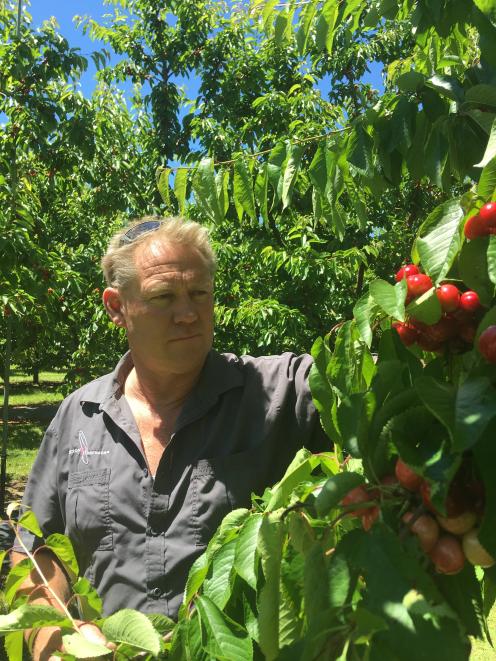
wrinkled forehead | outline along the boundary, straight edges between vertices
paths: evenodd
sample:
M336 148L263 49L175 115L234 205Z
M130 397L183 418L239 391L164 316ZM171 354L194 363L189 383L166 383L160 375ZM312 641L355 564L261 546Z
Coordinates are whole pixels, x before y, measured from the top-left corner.
M161 274L165 277L168 273L172 276L187 273L189 277L212 280L207 261L200 251L196 247L180 243L165 242L157 238L152 238L151 240L137 247L134 257L139 282L152 276Z

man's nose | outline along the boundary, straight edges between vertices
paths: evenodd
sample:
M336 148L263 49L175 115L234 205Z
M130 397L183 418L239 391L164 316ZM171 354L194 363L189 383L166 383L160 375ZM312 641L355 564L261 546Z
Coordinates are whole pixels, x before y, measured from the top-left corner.
M178 300L177 299L174 311L174 323L193 323L198 319L198 315L194 305L192 301L188 298L182 298Z

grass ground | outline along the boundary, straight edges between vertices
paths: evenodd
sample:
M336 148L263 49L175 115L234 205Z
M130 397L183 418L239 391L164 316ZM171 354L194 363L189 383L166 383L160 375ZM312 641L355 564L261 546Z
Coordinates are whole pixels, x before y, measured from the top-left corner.
M28 474L35 457L47 424L35 419L26 419L22 417L22 411L15 407L33 407L58 404L63 398L60 388L63 381L63 374L56 372L41 372L39 377L40 385L36 386L32 384L32 378L15 370L11 377L11 384L9 396L9 410L7 472L8 481L16 483L25 480ZM3 380L0 378L0 383L3 392ZM4 401L2 396L0 404Z
M47 425L36 421L30 421L21 419L9 421L9 430L7 472L9 481L17 486L25 481L35 457L44 432ZM33 386L31 377L15 372L12 379L11 394L9 400L11 406L39 406L49 404L55 404L61 401L63 397L60 391L60 386L63 380L63 375L55 372L40 372L40 386ZM487 661L496 660L496 651L487 643L483 641L474 641L470 661ZM496 608L493 608L489 618L489 628L496 641ZM0 385L4 384L0 378Z

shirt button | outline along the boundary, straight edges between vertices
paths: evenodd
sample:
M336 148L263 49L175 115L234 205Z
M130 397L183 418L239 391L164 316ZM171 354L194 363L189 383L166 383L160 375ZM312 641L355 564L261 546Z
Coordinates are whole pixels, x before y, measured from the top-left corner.
M150 591L150 595L154 598L158 599L159 598L162 596L162 592L160 588L156 587Z
M148 527L147 531L149 535L154 536L158 536L161 534L160 530L156 530L158 529L152 527Z

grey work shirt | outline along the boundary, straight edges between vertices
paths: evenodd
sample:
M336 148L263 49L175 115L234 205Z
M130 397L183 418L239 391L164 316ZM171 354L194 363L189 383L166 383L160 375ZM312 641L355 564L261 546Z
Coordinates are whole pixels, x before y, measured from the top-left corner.
M190 566L203 550L224 516L235 507L250 507L252 492L259 494L279 480L298 449L304 446L312 451L330 450L330 441L325 437L310 395L307 378L312 362L311 356L285 353L280 356L256 358L210 352L200 377L180 413L170 442L163 453L154 479L149 473L137 427L120 385L133 364L128 352L113 372L82 387L64 400L46 433L31 472L23 502L34 510L44 535L63 531L73 542L82 573L91 581L103 600L105 615L124 607L176 617ZM29 538L33 548L37 539Z

